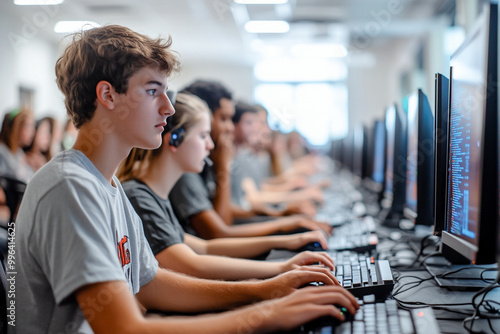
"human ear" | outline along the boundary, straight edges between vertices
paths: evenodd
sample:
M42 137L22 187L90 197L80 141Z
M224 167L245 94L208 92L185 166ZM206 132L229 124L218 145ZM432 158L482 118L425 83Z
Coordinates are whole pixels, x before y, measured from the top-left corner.
M116 93L113 86L107 81L102 80L97 84L96 89L97 101L108 109L111 110L115 108L115 95Z

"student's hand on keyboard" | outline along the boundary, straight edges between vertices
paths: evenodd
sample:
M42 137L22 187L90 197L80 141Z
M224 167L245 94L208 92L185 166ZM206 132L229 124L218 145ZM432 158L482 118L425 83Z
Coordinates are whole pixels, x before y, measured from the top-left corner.
M303 266L281 274L272 278L258 282L260 285L259 289L262 299L269 299L281 297L289 294L298 289L306 287L312 282L322 282L322 287L317 289L319 290L327 286L335 285L340 286L339 283L331 271L327 268L316 266Z
M297 268L301 266L317 264L319 263L320 266L324 266L331 270L334 270L334 264L332 259L327 253L323 252L311 252L307 251L298 254L283 263L283 272L285 272Z
M350 314L355 314L359 307L354 297L346 290L338 286L326 286L321 288L310 287L298 290L285 297L279 299L266 302L270 304L269 309L272 313L268 319L273 319L269 325L269 331L290 330L319 317L326 316L331 316L343 322L345 316L341 313L340 308L346 308Z
M333 232L333 227L328 224L329 223L317 221L313 219L306 216L301 215L297 215L299 216L296 216L297 222L297 227L301 227L306 228L312 230L320 230L327 234L327 236L331 236ZM323 249L327 249L327 245L324 245Z
M317 204L322 205L324 202L324 196L323 192L320 187L316 186L312 186L304 190L305 193L308 197L310 199L317 203Z

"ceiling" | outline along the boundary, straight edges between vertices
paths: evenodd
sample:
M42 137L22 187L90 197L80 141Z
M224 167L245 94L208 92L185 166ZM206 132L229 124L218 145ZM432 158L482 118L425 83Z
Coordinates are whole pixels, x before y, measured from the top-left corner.
M291 0L285 5L239 5L230 0L88 0L67 0L59 6L14 6L11 0L2 0L0 4L0 15L9 15L23 20L37 23L42 37L58 43L64 35L53 33L53 27L58 20L90 20L102 24L121 24L143 33L153 36L170 34L174 40L173 48L179 51L184 61L204 59L208 62L251 64L258 59L267 55L282 55L287 53L290 46L297 43L339 43L345 46L351 54L362 54L377 46L383 45L398 38L406 38L416 36L432 29L439 17L450 18L455 10L455 0ZM244 31L244 24L249 20L287 20L290 24L290 32L283 34L251 34Z

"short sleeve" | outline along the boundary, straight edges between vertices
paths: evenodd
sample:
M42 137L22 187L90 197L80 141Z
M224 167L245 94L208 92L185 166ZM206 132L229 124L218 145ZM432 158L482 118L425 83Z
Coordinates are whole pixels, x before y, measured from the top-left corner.
M60 183L39 200L35 217L34 228L31 235L29 249L33 256L39 264L53 288L56 302L60 303L67 297L82 286L93 283L117 280L126 280L118 258L113 234L107 221L106 206L103 201L99 201L99 194L103 191L89 183L85 184L85 180L70 181L65 180ZM62 205L53 205L60 202Z
M163 207L153 196L140 186L132 188L129 188L125 190L132 205L142 221L145 236L150 245L153 252L156 255L170 246L183 242L183 229L176 228L165 208L166 202Z
M179 180L173 188L169 196L174 211L181 224L185 225L189 225L189 218L204 211L213 209L213 206L207 188L206 188L200 175L192 173L185 173Z

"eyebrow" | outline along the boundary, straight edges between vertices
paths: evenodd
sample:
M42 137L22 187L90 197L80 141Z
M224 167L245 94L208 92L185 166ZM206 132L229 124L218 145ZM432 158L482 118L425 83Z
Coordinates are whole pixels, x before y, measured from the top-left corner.
M147 82L146 81L146 85L157 85L162 87L166 86L164 84L159 81L155 80L151 80Z

